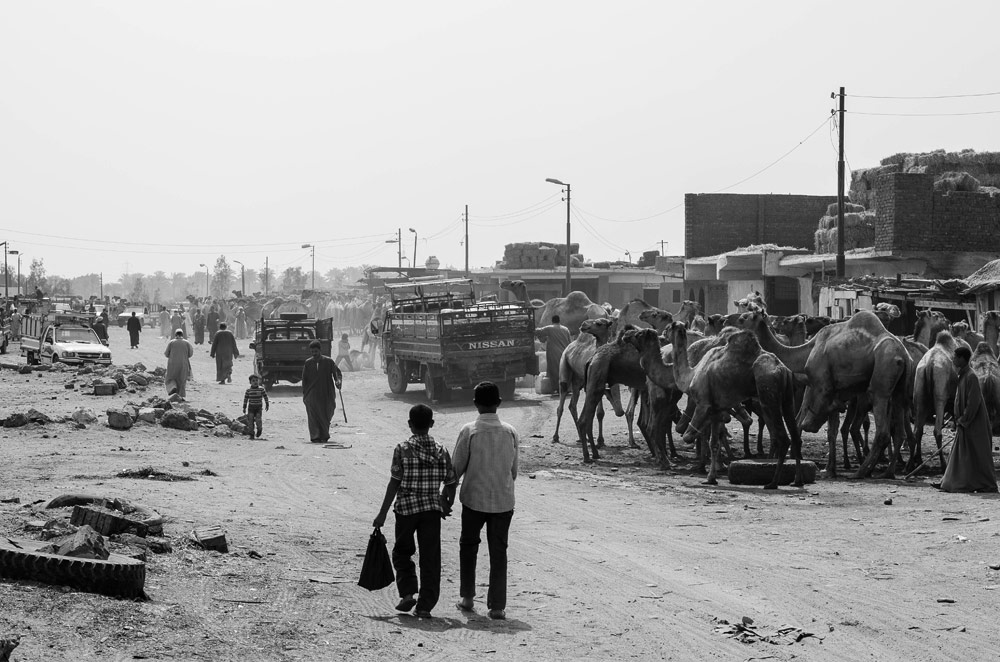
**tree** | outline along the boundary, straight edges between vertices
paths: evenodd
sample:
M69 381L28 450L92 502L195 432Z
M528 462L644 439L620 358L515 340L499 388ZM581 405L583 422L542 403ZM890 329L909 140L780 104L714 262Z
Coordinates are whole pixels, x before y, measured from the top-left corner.
M282 277L282 290L287 293L303 290L306 286L307 276L303 272L301 267L289 267L284 270Z
M233 278L233 271L226 259L224 255L220 255L215 262L212 283L212 292L213 296L221 299L229 298L230 294L231 285Z
M134 274L134 279L128 295L128 300L134 304L145 301L147 297L143 274L139 273Z
M27 278L27 288L32 290L45 284L46 268L45 270L43 259L39 258L34 258L31 263L28 277Z

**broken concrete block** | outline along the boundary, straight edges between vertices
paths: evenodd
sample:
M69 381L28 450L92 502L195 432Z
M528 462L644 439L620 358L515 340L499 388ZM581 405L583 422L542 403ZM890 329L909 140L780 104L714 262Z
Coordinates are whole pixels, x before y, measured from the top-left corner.
M148 529L145 524L125 517L122 512L95 505L75 505L70 520L71 524L79 526L89 526L102 535L110 535L125 532L133 532L138 536L145 536Z
M132 427L133 423L133 420L130 412L125 409L110 409L106 412L108 419L108 426L114 429L121 430L126 430Z
M91 410L82 408L73 412L71 419L75 422L81 424L90 424L97 421L97 417Z
M117 394L118 387L116 383L95 382L94 387L94 396L109 396Z
M106 560L111 554L106 547L104 538L91 527L84 525L71 535L56 541L41 550L46 552L69 557Z
M154 413L156 418L159 419L163 416L166 410L165 408L161 407L154 407Z
M29 365L22 365L18 367L18 374L30 374L33 370L33 366Z
M191 539L205 549L219 551L223 553L228 553L228 547L225 532L220 525L209 525L208 526L198 527L193 530L190 535Z
M190 430L195 429L191 426L197 425L183 412L174 410L165 411L160 421L161 425L165 427L181 430Z
M183 397L176 393L173 393L168 399L168 403L181 403L185 401Z
M138 413L137 420L152 423L156 423L156 410L153 408L147 407L139 408Z
M27 419L30 422L41 424L47 424L52 423L52 419L47 415L31 407L26 414Z
M8 428L21 427L28 424L28 418L22 413L13 413L4 420L3 427Z
M214 437L227 438L233 438L234 434L233 430L225 426L220 425L214 428L213 433Z
M136 384L140 386L148 386L149 381L146 376L138 373L132 373L127 377L127 381L131 383Z
M138 362L132 366L133 370L137 372L146 372L147 368L146 367L143 363L139 362Z

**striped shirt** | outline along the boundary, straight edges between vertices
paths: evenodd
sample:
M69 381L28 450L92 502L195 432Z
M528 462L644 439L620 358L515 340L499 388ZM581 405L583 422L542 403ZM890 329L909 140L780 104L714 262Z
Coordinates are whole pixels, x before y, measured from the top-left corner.
M269 405L268 397L265 389L260 386L255 387L251 386L245 392L243 404L244 410L248 408L260 409L265 401Z
M519 440L517 432L512 425L502 422L495 413L484 413L479 415L476 421L466 424L459 433L453 456L456 473L460 478L464 476L460 491L460 500L463 505L477 511L487 513L498 513L512 511L515 505L514 484L518 472Z

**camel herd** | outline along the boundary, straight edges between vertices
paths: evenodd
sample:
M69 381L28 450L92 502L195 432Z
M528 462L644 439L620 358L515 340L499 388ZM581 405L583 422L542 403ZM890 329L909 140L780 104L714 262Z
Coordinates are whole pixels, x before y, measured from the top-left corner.
M687 443L695 443L697 468L708 473L707 483L717 482L720 448L729 453L725 423L734 417L744 425L744 455L751 456L748 433L754 413L768 430L777 467L769 488L774 489L789 449L796 464L795 485L801 485L801 432L817 432L826 423L828 439L827 475L837 475L837 431L842 437L844 469L851 470L848 441L852 441L859 466L855 477L866 478L880 461L887 465L883 477L894 477L905 441L909 452L906 471L919 467L924 423L933 422L940 463L944 466L941 432L953 404L958 377L952 361L957 346L966 345L974 352L970 365L980 381L995 433L1000 432L1000 364L997 359L1000 311L984 314L982 336L963 322L952 325L940 312L921 310L912 336L900 337L887 330L888 321L899 316L898 307L880 303L874 311L859 311L844 321L804 315L778 317L767 315L765 304L757 295L740 302L742 313L704 316L696 303L686 300L675 314L635 299L614 313L590 301L582 291L566 297L534 303L537 324L545 325L556 313L577 337L564 352L558 368L560 397L553 441L557 441L566 399L576 427L585 463L598 458L603 442L603 400L607 397L619 417L639 407L638 427L659 467L669 468L671 459L678 458L671 431L676 430ZM523 281L506 281L501 285L521 301L530 302ZM623 408L619 386L630 389L629 405ZM871 448L866 441L871 418L875 429ZM576 412L580 392L585 393L582 412ZM629 445L636 446L629 417ZM595 416L599 426L596 440L592 430ZM764 451L758 432L758 454Z

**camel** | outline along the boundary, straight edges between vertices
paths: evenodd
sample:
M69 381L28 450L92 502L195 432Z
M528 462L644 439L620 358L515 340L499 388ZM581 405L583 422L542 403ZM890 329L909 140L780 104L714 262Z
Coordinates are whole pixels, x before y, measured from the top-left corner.
M806 334L808 339L817 334L819 330L831 324L839 322L833 320L827 316L813 316L805 315Z
M795 423L793 374L775 355L762 350L753 333L743 330L732 333L725 344L709 350L693 368L689 367L683 326L674 330L674 371L689 383L688 395L698 403L684 440L703 436L706 425L711 426L710 437L711 459L706 484L717 485L719 442L723 417L733 408L754 397L760 401L762 414L769 431L776 444L778 462L774 476L764 489L777 489L778 478L789 448L796 462L795 485L801 487L804 483L801 472L801 438Z
M952 324L951 333L955 338L964 342L971 348L977 347L979 343L985 341L985 337L974 331L972 331L968 323L964 321L959 321Z
M598 450L592 434L593 422L597 408L608 387L620 385L645 391L646 385L646 376L640 364L637 349L618 338L598 347L586 371L584 407L578 422L578 435L583 448L583 462L590 463L594 459L599 459ZM650 446L650 450L655 454L655 447L650 441L652 437L648 423L651 416L667 416L667 411L646 411L640 412L639 423L640 430Z
M604 345L608 340L613 322L608 317L595 320L585 320L581 325L581 334L567 346L562 355L559 366L559 382L560 398L557 410L557 421L552 440L553 444L559 442L559 429L566 399L570 397L569 410L575 426L579 425L577 406L580 390L585 384L586 367L593 357L598 347ZM598 404L597 415L599 432L598 445L603 447L603 425L604 413L603 404ZM616 412L620 407L620 401L611 400L616 406ZM630 434L630 445L635 446L634 440Z
M867 392L871 400L875 420L876 432L873 447L854 476L862 479L870 472L888 443L894 443L895 451L890 458L884 477L894 477L896 458L904 440L907 422L908 400L912 390L906 383L910 367L910 355L901 340L887 331L874 313L862 310L857 312L846 322L825 327L815 337L805 367L808 382L798 416L798 424L804 431L815 432L841 408L843 402L858 394ZM836 443L830 445L828 468L835 467Z
M764 312L766 315L766 304L762 296L757 290L742 299L733 301L734 305L737 307L738 312L742 313L749 312Z
M917 319L914 327L913 338L916 341L928 347L933 346L940 331L950 330L950 324L943 314L937 311L927 310L917 311Z
M580 330L580 325L584 319L598 319L608 315L603 307L591 301L587 295L580 291L572 291L565 298L555 297L537 306L538 300L528 300L526 286L523 281L503 280L500 285L501 289L511 291L518 300L528 302L534 310L536 328L551 324L553 315L559 315L561 324L568 328L572 336L576 336Z
M984 341L977 345L970 362L970 366L980 382L984 402L992 427L993 435L1000 434L1000 364L988 343Z
M949 331L939 331L934 344L921 359L917 366L914 381L913 398L915 433L908 469L921 465L921 442L924 425L930 413L934 415L934 437L938 447L941 467L945 468L945 460L942 450L942 433L945 414L951 414L958 380L958 375L953 363L955 351L959 344Z
M984 339L988 344L996 356L1000 356L1000 347L998 347L998 336L1000 336L1000 311L989 311L983 314L983 331Z
M791 315L793 316L780 317L771 325L777 335L783 336L788 340L782 344L791 345L799 345L805 342L807 338L805 319L805 315Z

